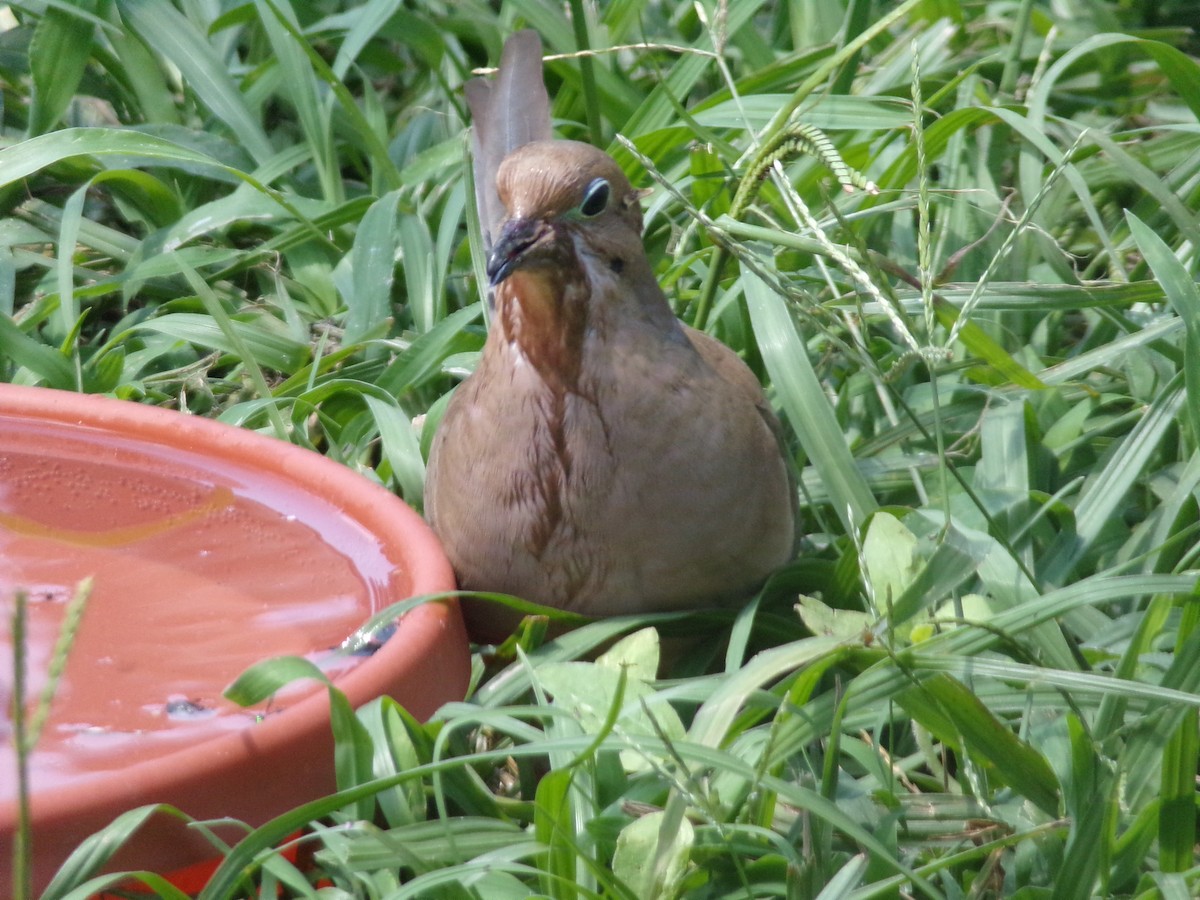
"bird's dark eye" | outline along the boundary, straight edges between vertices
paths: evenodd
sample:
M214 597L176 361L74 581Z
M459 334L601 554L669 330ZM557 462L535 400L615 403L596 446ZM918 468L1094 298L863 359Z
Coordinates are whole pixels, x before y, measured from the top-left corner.
M605 178L596 178L586 188L583 200L579 208L581 214L586 217L594 217L602 213L607 207L611 191L609 183Z

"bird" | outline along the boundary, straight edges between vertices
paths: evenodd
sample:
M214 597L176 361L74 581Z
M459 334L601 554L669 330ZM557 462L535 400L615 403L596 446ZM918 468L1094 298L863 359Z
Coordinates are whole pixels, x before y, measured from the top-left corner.
M473 172L489 282L489 330L475 370L454 391L430 445L425 494L425 518L442 541L462 591L500 592L588 617L707 608L744 600L796 552L797 496L779 425L756 376L732 349L677 319L644 252L642 195L611 155L587 143L553 138L539 34L526 29L506 40L495 81L476 77L464 87L472 119ZM464 604L471 633L505 634L516 618L497 604Z

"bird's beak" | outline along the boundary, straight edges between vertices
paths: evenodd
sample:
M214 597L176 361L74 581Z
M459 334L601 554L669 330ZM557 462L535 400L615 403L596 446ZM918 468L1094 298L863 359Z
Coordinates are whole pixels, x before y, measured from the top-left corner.
M522 218L512 218L505 222L488 260L486 270L491 287L497 286L522 265L530 250L551 232L547 223L540 219Z

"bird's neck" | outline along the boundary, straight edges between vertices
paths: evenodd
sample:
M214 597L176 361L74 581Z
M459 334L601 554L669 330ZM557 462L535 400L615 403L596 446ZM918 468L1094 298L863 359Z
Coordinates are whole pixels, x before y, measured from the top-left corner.
M617 335L631 330L641 334L655 333L671 341L685 341L680 324L643 257L620 269L579 266L533 267L512 273L495 291L497 317L493 323L495 347L518 354L539 373L541 380L556 394L581 393L579 381L589 347L627 347Z
M585 277L564 278L561 270L553 272L534 268L515 272L496 289L496 336L504 345L521 354L555 393L577 391L585 333L588 325L589 287Z

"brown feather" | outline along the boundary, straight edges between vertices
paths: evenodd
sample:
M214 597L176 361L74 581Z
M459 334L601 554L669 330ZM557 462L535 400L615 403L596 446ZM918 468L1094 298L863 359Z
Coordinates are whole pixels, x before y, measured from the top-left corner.
M477 206L485 239L485 249L490 249L506 211L496 192L496 176L502 161L514 150L527 143L552 137L549 99L544 85L541 40L536 31L524 30L513 34L505 43L498 74L494 83L482 78L472 79L464 88L472 117L473 170Z

